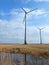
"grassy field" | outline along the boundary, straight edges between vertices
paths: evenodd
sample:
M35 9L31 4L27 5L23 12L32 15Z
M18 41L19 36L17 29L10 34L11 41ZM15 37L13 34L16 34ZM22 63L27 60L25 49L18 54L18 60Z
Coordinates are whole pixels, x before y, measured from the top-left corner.
M49 58L49 44L41 44L43 45L37 44L26 44L28 45L20 44L0 44L0 53L3 52L9 53L13 53L17 54L15 53L26 54L30 54L37 57L40 57L43 58L41 57L45 58Z

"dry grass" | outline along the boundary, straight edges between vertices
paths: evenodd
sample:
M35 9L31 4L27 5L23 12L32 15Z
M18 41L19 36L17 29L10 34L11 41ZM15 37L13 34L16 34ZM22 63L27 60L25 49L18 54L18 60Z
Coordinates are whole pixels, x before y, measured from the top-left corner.
M33 56L40 57L49 58L49 45L47 44L41 44L43 45L37 44L30 44L26 45L22 44L0 44L0 52L12 53L16 53L27 54L32 54Z

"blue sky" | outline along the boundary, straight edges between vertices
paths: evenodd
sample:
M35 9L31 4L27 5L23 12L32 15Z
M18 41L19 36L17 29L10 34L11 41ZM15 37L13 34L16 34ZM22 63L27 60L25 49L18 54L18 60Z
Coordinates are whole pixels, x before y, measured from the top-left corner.
M26 11L29 11L34 9L37 8L37 10L35 10L32 12L28 14L27 15L27 42L30 43L40 43L39 29L38 31L37 27L41 28L46 27L46 28L41 31L42 33L42 42L45 43L49 43L49 0L0 0L0 43L24 43L24 24L23 20L24 18L24 12L21 8L23 7Z

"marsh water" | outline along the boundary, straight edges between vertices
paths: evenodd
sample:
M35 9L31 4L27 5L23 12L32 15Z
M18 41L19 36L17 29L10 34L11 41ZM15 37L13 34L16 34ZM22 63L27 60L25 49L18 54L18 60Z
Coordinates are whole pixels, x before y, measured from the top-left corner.
M25 54L10 54L10 53L0 53L0 65L2 65L3 62L8 61L10 63L11 62L12 64L11 65L25 65ZM49 59L44 59L44 58L38 58L28 54L26 55L26 65L49 65ZM4 65L4 64L3 65ZM10 65L10 64L9 65Z

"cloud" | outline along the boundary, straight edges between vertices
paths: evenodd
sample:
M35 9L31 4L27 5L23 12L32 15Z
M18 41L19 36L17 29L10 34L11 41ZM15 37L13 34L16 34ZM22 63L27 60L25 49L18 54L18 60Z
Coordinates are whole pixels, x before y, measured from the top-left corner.
M49 2L49 0L33 0L36 2Z
M33 12L35 16L36 15L37 16L46 14L45 10L41 9L39 9Z
M49 12L42 8L43 9L38 9L30 13L30 16L32 16L36 18L39 17L44 17L48 16Z
M27 4L30 3L32 0L20 0L20 1L22 4ZM17 0L14 0L16 2ZM19 1L19 0L18 1Z
M10 20L3 19L5 20L1 19L0 20L0 43L4 43L2 42L7 43L13 43L11 42L16 43L24 43L24 21L23 23L24 14L23 10L15 9L12 10L7 14L11 15ZM30 43L39 43L40 41L39 35L39 31L34 27L36 26L29 26L27 23L27 42ZM29 19L33 16L31 15L37 16L42 15L46 13L45 10L37 10L35 11L31 13L30 12L30 16L29 13L27 18ZM44 35L45 32L48 33L49 32L49 26L46 25L46 27L48 27L47 29L43 30L44 32L43 34L42 32L43 36L43 40L47 39L45 40L47 40L46 43L48 41L49 43L48 38L49 40L48 36L49 34L48 34L46 39L45 37L45 33ZM31 10L27 8L23 8L27 11L29 11ZM43 25L42 27L44 27ZM39 27L40 27L40 26L39 25ZM44 42L45 42L45 41L44 40Z
M47 11L43 8L34 10L34 9L25 8L24 7L25 11L30 12L28 11L35 10L27 14L27 19L31 19L32 17L35 18L47 17L49 13L49 11ZM24 12L23 11L23 13L24 13Z
M8 40L11 39L11 42L12 42L12 39L17 39L18 38L18 39L23 39L23 34L24 34L23 25L22 23L16 22L16 23L14 21L11 21L12 22L4 21L4 20L0 21L1 24L0 24L0 35L1 37L0 38L7 38ZM6 42L6 40L3 41ZM8 38L10 38L8 39ZM1 35L2 35L2 36ZM3 39L2 40L3 40ZM18 41L17 42L18 42Z
M19 22L14 24L14 21L13 22L7 22L7 21L6 22L2 20L3 22L0 21L1 24L1 26L0 26L0 38L1 39L0 42L6 42L6 43L11 43L14 42L14 43L23 43L24 42L24 24L21 23ZM27 41L28 43L39 43L40 42L40 37L39 37L39 30L37 30L35 26L27 26ZM49 39L48 36L49 34L47 35L47 33L49 32L48 30L49 30L49 26L47 26L47 29L45 29L43 30L44 32L42 32L43 40L46 42L49 42L48 40ZM45 37L45 33L46 33L46 37ZM47 41L45 41L45 38ZM44 26L41 26L44 27ZM19 24L18 23L19 23ZM14 24L14 25L13 24Z
M10 16L10 20L11 18L16 19L16 18L18 19L19 18L19 21L22 18L22 20L25 14L24 11L20 8L19 9L11 9L10 12L6 13L3 12L2 13L0 12L0 15L2 15L2 16L7 16L8 15ZM44 8L41 8L41 9L36 9L35 11L34 9L30 9L30 8L24 8L24 9L26 12L29 12L29 11L34 10L34 11L33 11L27 14L27 17L28 19L31 18L32 15L33 17L37 17L37 16L44 16L44 17L47 16L49 14L49 11L47 11ZM20 18L19 17L20 17Z
M25 3L26 4L32 1L30 0L21 0L21 3Z
M24 42L24 24L20 23L20 22L15 23L16 25L13 25L14 24L14 22L3 21L4 20L0 21L1 25L0 27L1 29L0 29L0 37L2 37L0 38L2 41L0 41L0 42L3 42L3 41L7 43L9 41L10 38L12 43L12 39L16 44L17 42L21 43ZM35 28L34 27L29 27L29 26L27 26L27 40L28 42L32 42L32 38L35 31L35 30L34 30ZM14 41L15 38L17 41ZM20 40L23 40L20 42ZM32 30L33 29L33 31ZM29 38L29 37L31 37ZM4 40L4 39L6 39ZM18 23L19 23L19 24ZM34 32L33 31L34 31ZM36 33L35 33L36 34ZM2 35L2 36L1 36ZM1 38L2 38L2 39ZM18 40L17 40L18 39ZM18 40L19 40L19 41ZM36 42L37 42L37 41Z

